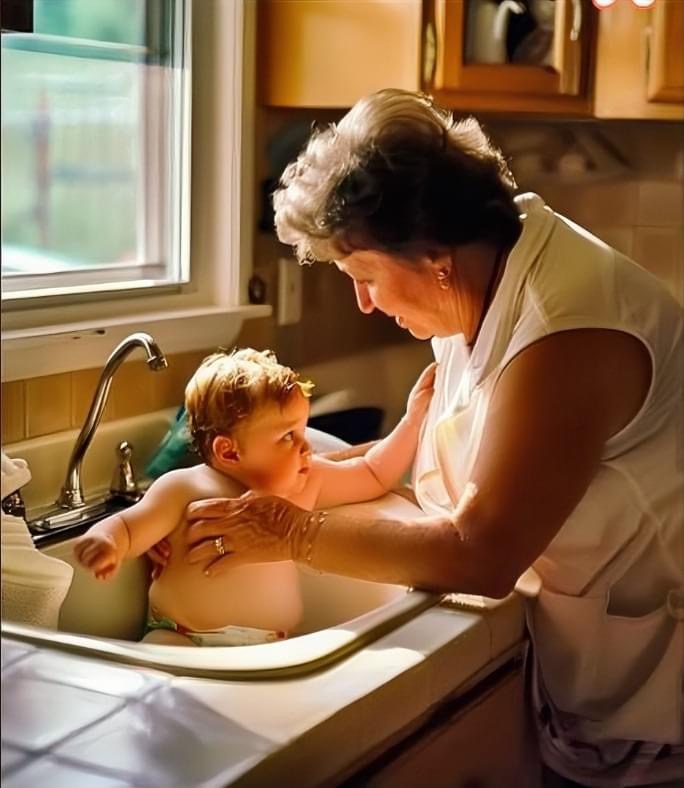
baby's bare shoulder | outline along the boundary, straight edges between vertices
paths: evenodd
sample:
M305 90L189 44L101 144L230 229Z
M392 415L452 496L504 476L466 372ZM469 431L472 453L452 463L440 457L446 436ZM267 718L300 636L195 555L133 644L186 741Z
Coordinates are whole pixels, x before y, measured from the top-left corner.
M244 491L244 487L231 478L221 474L205 464L175 470L169 472L155 481L150 489L155 495L173 499L175 504L182 508L192 501L208 498L240 496Z
M195 500L199 498L222 497L232 497L241 495L245 490L244 486L232 478L219 472L205 464L201 464L190 468L179 470L185 472L182 483L187 492L192 497L188 500Z

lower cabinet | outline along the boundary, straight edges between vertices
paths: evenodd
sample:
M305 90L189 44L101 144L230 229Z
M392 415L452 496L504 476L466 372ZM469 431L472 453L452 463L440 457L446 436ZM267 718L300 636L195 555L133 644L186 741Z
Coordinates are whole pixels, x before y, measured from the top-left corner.
M425 785L434 788L536 788L540 785L540 768L537 750L525 704L522 669L515 667L493 681L485 682L459 701L445 703L423 727L393 747L344 783L345 788L360 786L371 788L420 788Z

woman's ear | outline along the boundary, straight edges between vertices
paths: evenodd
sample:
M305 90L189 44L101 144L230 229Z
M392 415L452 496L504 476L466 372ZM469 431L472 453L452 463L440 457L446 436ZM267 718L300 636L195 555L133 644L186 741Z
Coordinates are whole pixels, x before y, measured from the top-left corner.
M225 435L217 435L212 442L212 452L216 460L226 463L234 464L239 462L240 459L237 442L229 436Z

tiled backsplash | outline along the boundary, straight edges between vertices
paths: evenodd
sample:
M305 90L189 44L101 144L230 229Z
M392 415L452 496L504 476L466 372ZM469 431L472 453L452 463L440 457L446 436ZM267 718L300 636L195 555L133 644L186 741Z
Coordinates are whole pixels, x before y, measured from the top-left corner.
M30 438L80 427L84 420L101 370L93 369L40 377L22 381L2 383L2 445ZM181 404L186 383L200 361L208 352L196 351L168 356L169 367L161 373L150 374L143 360L136 360L123 364L114 377L107 406L103 415L103 421L107 421L159 410Z
M499 122L492 128L493 135L510 159L510 163L522 189L538 192L554 210L581 225L662 279L676 298L684 304L684 135L681 123L625 122L586 124L532 124ZM574 170L563 172L563 153L574 158ZM539 165L548 171L534 173L530 163Z
M684 305L684 253L683 230L684 201L681 181L623 178L610 181L568 186L546 183L536 189L553 209L582 226L662 279L676 298Z
M609 142L624 153L627 165L621 174L608 176L600 170L569 180L551 173L523 178L516 173L523 189L537 191L554 210L577 222L660 277L679 300L684 304L684 209L683 200L684 140L675 124L600 125ZM320 263L304 273L304 320L293 326L278 327L274 317L246 322L236 344L273 348L283 362L300 368L404 342L413 344L395 324L378 314L369 316L358 313L350 284L329 266ZM85 370L2 384L2 444L81 426L100 370ZM148 373L142 360L126 363L116 375L104 420L136 415L181 404L186 380L209 350L169 356L169 369L161 375ZM269 301L276 290L275 259L286 250L269 233L259 232L255 240L256 271L264 276ZM496 139L510 157L514 172L523 155L515 153L515 142L524 138L524 127L503 122L494 128ZM568 134L567 129L546 125L532 131L562 141ZM547 150L537 139L533 147L535 151Z

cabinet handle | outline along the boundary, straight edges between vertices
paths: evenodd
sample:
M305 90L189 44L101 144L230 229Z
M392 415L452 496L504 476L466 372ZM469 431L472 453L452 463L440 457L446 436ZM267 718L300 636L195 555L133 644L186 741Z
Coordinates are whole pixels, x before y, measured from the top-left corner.
M651 62L652 28L650 24L644 28L643 32L644 48L643 46L644 60L644 78L645 82L644 86L645 94L648 98L649 94L650 72Z
M578 40L580 35L583 20L582 15L582 9L581 0L572 0L573 12L572 21L572 25L570 33L570 40L574 42Z
M432 21L428 21L425 27L424 38L423 63L423 82L425 87L432 86L434 79L437 57L437 47L435 26Z

